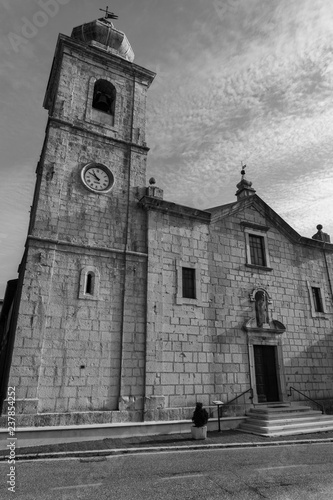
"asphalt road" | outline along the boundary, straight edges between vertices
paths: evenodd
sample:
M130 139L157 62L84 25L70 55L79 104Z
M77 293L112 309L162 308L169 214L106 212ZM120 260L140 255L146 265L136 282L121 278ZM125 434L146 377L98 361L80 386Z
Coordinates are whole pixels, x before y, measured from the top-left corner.
M201 500L245 500L249 499L292 500L333 500L333 443L328 444L318 444L261 448L227 449L197 451L186 451L125 455L104 458L44 460L16 462L15 493L7 490L6 476L9 472L9 464L5 462L0 463L1 476L0 499L14 498L21 500L74 500L78 499L97 500L107 499L118 500L185 500L190 499Z

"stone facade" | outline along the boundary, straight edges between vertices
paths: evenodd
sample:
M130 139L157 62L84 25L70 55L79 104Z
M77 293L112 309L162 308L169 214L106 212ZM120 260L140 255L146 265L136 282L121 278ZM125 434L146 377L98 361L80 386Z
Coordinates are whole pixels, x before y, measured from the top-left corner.
M268 346L273 348L276 363L277 401L288 401L287 389L292 386L314 399L332 400L333 376L333 350L332 263L333 247L298 235L255 194L231 204L200 213L164 202L160 204L148 197L142 200L148 211L148 240L155 243L149 245L148 276L147 371L146 394L158 399L160 407L148 414L151 419L164 418L164 414L182 414L181 407L194 407L197 399L210 406L214 400L228 401L250 388L254 389L254 402L260 402L256 387L256 373L253 346ZM259 266L248 263L246 231L265 233L270 266ZM182 267L195 267L197 275L197 299L180 299L179 273ZM257 328L254 295L256 290L264 290L269 299L268 310L269 324ZM323 312L312 311L311 284L323 291Z
M319 232L315 239L302 238L256 195L243 170L235 202L203 211L167 202L153 179L146 189L145 107L147 90L155 75L98 42L60 35L44 103L49 112L45 141L37 171L37 180L25 253L21 265L14 323L15 339L8 384L16 387L17 407L21 425L42 425L139 420L163 420L189 418L197 400L210 407L216 399L227 401L252 388L254 400L240 399L235 411L241 413L250 402L287 401L290 385L312 398L324 400L329 407L333 398L333 324L332 283L333 245ZM114 184L108 192L90 191L82 180L82 169L92 161L113 173ZM116 91L114 117L92 107L95 83L100 80L112 83ZM253 236L260 248L262 263L253 262ZM185 268L192 280L193 291L184 293ZM98 26L101 37L105 28L112 43L112 28L103 20Z

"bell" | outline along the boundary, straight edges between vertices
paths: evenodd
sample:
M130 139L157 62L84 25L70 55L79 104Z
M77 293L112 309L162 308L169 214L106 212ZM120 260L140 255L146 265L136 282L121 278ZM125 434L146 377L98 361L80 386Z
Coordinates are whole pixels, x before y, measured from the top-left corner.
M93 103L93 107L104 112L109 112L110 110L110 99L106 94L99 92L96 95L96 96Z

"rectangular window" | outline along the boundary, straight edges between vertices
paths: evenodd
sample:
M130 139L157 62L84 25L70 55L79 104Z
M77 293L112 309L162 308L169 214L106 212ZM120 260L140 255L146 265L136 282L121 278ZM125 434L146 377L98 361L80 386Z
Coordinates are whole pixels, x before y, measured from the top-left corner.
M311 313L312 317L324 317L327 313L325 303L325 284L317 281L307 281L311 309Z
M195 281L195 269L192 268L182 267L182 293L184 298L189 298L194 299L196 298Z
M265 243L264 238L265 237L252 234L249 234L249 240L250 252L251 264L254 265L262 266L266 266L265 251Z
M312 287L312 293L314 308L315 312L324 312L322 298L321 293L321 289L318 287Z
M177 305L190 305L201 306L201 267L199 263L193 263L187 260L179 260L175 260L176 270L176 288L175 301Z
M244 228L246 248L246 265L250 267L259 267L268 271L272 271L272 268L270 266L270 259L268 249L268 233L269 227L256 224L252 224L242 220L241 224Z

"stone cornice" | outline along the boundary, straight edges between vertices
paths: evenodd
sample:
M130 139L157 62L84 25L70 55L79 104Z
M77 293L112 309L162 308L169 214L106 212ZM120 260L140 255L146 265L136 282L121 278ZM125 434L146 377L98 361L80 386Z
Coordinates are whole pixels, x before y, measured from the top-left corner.
M190 218L202 221L203 222L209 224L211 217L210 213L204 211L181 205L163 200L154 197L144 196L139 202L141 206L147 210L154 210L158 211L178 217L183 218Z
M112 253L115 254L123 254L135 256L142 258L147 258L149 254L125 249L119 249L108 247L102 247L90 245L84 243L80 243L61 240L57 239L40 237L30 234L27 237L27 242L38 242L38 244L43 244L46 246L53 245L55 249L57 247L61 247L71 249L78 249L82 252L82 249L95 252L104 252L108 254Z
M249 333L261 336L272 334L282 334L287 330L284 324L277 320L271 320L270 323L260 328L256 326L256 318L251 318L244 322L243 327L244 330Z
M58 118L50 116L48 119L47 128L51 123L58 126L62 126L82 132L86 135L93 135L102 139L106 140L123 145L129 146L134 149L137 149L139 153L147 153L150 149L149 147L138 144L113 137L89 129L83 125L87 122L82 122L82 127L79 123L74 123Z
M271 227L267 226L246 221L241 221L240 225L241 224L244 227L250 228L250 229L262 231L267 232L270 228Z

